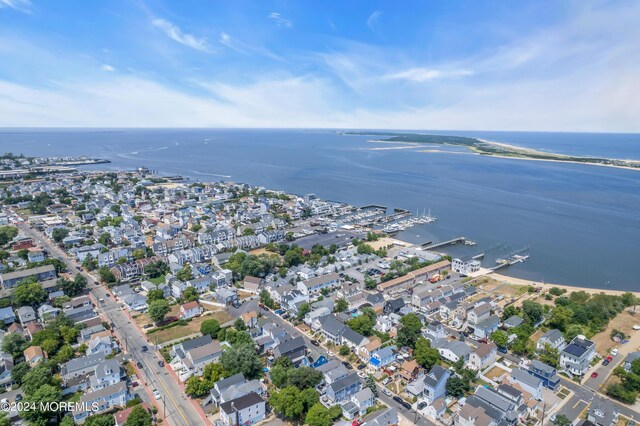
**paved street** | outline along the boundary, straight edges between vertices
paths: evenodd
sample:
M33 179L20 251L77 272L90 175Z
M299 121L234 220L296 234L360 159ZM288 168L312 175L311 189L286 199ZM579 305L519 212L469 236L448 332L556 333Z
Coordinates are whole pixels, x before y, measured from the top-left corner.
M66 263L71 274L82 273L88 281L90 290L96 301L103 298L105 303L98 303L97 307L114 326L114 330L118 336L124 350L130 354L134 363L141 362L143 366L141 373L147 393L147 402L157 403L162 416L163 401L166 405L166 418L172 424L178 426L187 426L205 423L203 419L166 368L160 367L157 363L161 359L156 351L150 350L146 353L142 352L142 346L150 346L139 330L122 311L112 297L107 297L107 291L103 287L94 285L99 280L92 274L77 271L78 264L67 256L63 251L39 233L24 224L19 224L20 229L49 251L50 255L61 259ZM162 395L162 401L151 400L150 391L156 388Z

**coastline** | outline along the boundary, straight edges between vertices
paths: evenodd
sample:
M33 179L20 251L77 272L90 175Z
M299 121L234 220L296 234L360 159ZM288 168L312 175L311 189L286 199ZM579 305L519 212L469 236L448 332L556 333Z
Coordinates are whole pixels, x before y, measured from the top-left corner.
M609 295L621 295L625 293L631 293L639 297L640 297L640 292L636 291L628 291L605 289L601 289L582 287L567 285L547 283L512 277L493 272L488 275L499 281L509 284L531 286L541 286L547 290L553 287L556 287L561 289L565 289L569 292L578 291L584 291L590 294L598 294L603 293Z

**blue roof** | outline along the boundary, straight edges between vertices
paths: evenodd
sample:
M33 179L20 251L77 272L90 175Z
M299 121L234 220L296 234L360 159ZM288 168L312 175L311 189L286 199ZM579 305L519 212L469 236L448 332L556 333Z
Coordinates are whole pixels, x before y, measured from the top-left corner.
M380 361L377 359L372 357L371 359L370 357L369 363L375 366L379 366L380 365Z

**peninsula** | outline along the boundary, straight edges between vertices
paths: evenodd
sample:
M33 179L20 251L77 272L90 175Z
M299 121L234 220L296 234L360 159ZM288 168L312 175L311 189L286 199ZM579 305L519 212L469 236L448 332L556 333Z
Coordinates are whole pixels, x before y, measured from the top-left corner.
M370 132L344 132L348 135L359 135L380 137L375 142L426 144L461 146L465 147L471 151L481 155L521 159L587 164L640 170L640 161L636 160L581 156L577 156L546 152L528 148L470 137L451 136L414 133Z

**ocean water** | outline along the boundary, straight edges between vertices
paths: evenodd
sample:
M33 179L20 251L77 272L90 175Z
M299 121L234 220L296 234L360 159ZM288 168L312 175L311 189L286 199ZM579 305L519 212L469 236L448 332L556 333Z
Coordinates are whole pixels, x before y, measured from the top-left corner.
M85 155L110 159L112 164L90 167L104 169L129 169L145 166L165 174L181 174L200 181L227 180L242 182L303 194L313 192L322 198L362 205L374 203L422 212L426 209L439 218L436 223L414 227L400 234L401 238L414 242L439 241L463 235L477 242L475 247L451 247L453 254L488 252L486 266L491 266L491 259L523 247L529 247L531 257L527 262L502 270L505 274L528 279L589 287L640 291L640 284L635 267L640 257L640 171L586 165L517 160L470 155L464 149L433 146L424 149L446 152L421 152L415 149L380 149L391 145L369 143L365 136L345 136L329 130L257 130L223 129L58 130L0 129L0 150L29 155ZM438 131L428 132L475 137L566 154L640 159L640 135L606 134Z

